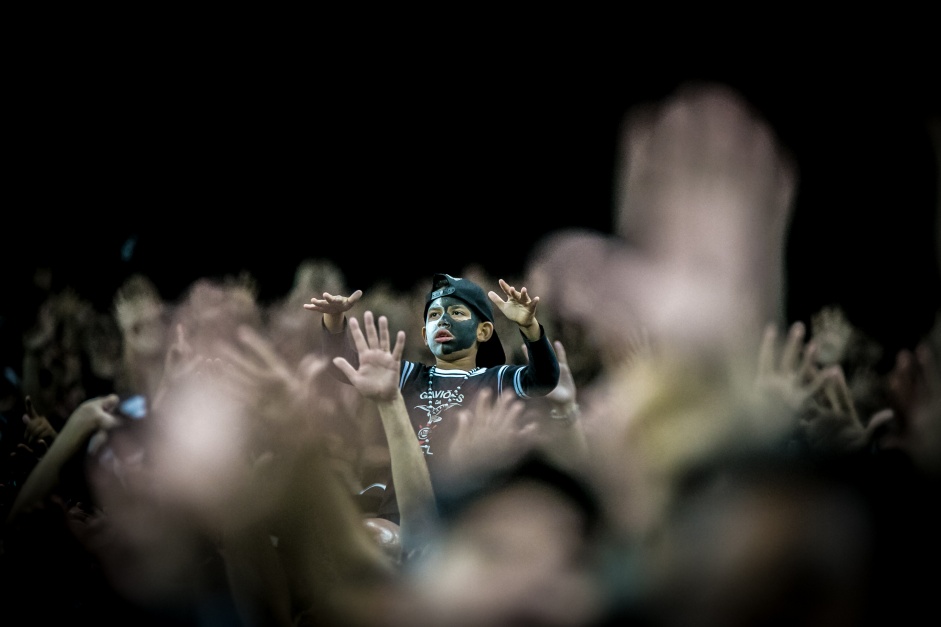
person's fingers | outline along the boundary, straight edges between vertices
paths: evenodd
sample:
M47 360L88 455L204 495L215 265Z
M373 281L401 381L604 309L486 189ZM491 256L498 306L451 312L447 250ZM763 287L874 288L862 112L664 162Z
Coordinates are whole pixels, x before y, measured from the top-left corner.
M832 385L829 386L833 391L836 401L836 405L842 413L848 414L855 422L859 422L853 398L846 380L845 375L841 367L835 366L838 370L836 374L831 379Z
M540 433L537 423L535 421L531 421L520 428L518 432L518 436L521 444L525 445L536 442Z
M247 325L240 325L237 331L238 338L243 345L251 350L255 356L261 359L264 365L268 367L283 366L283 360L271 343L254 329Z
M337 357L332 360L334 365L352 382L354 381L357 373L351 364L344 358L340 357Z
M839 366L833 366L818 372L810 382L802 388L802 396L801 401L804 402L812 398L826 386L829 380L839 374Z
M464 439L469 431L469 425L471 421L472 412L468 409L464 408L458 408L455 418L457 423L453 440L455 442Z
M406 343L406 333L401 330L397 332L396 338L396 342L392 350L392 354L396 361L400 361L403 357Z
M25 405L26 413L31 417L37 416L34 404L33 404L31 396L27 395L25 398Z
M561 341L557 340L554 342L554 346L556 353L560 366L568 366L567 361L567 356L566 351Z
M378 344L380 349L386 352L390 352L391 343L387 316L381 315L378 320L379 332Z
M481 410L485 408L489 409L491 405L491 400L494 392L488 388L483 388L478 394L477 400L475 404L475 411L479 412Z
M795 322L790 327L782 354L781 361L781 371L789 373L795 371L798 361L799 356L803 348L803 342L805 334L805 328L803 322Z
M367 340L367 344L369 348L374 348L380 345L378 333L376 327L374 316L371 311L366 311L363 316L363 323Z
M120 401L119 395L113 393L104 396L99 399L100 408L109 415L116 409Z
M23 442L19 442L16 446L14 451L11 453L11 457L26 455L36 455L33 447ZM42 440L38 441L42 443Z
M298 372L302 380L309 382L319 378L321 374L325 373L329 363L327 359L315 353L310 353L302 358L298 366Z
M759 350L758 363L758 376L766 376L774 372L774 358L775 346L777 338L777 328L775 324L770 323L765 326Z
M523 413L524 403L515 397L508 394L497 399L496 403L491 407L484 407L483 409L488 412L488 421L500 427L511 425L515 425L518 418Z
M801 356L800 363L797 374L798 376L798 381L804 381L812 379L818 370L816 363L816 359L818 352L818 345L811 341L806 346Z
M360 328L359 323L355 317L350 317L348 322L350 334L353 340L356 349L358 353L362 353L369 349L365 336Z
M257 389L259 385L271 379L272 370L257 367L244 359L241 355L234 351L224 353L226 359L225 366L215 364L210 360L205 360L197 374L205 380L226 389L231 393L236 393L241 400L248 398L247 393Z

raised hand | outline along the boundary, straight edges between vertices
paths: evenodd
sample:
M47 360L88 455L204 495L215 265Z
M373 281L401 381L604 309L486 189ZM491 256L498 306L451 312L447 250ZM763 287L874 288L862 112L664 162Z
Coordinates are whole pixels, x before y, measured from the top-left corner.
M768 324L761 345L758 368L757 389L773 410L783 410L783 416L788 422L784 427L790 426L814 452L835 453L858 451L869 445L877 429L892 417L891 411L881 411L874 414L866 425L860 420L841 365L837 364L821 369L816 364L817 345L812 341L804 343L806 330L802 323L797 322L791 325L783 347L777 347L777 328Z
M921 469L936 476L941 476L941 360L930 339L920 343L914 351L902 350L897 356L895 365L888 378L888 386L896 412L895 419L888 430L879 440L879 447L900 449L910 456ZM941 317L939 317L936 331L941 332Z
M525 409L525 403L512 395L505 395L492 402L493 390L481 389L472 409L460 408L456 415L458 426L449 449L453 470L458 476L462 473L486 470L512 464L537 443L536 423L520 424L520 419Z
M187 380L196 370L203 358L196 353L186 336L184 324L177 324L174 330L174 336L168 347L164 360L164 366L161 380L155 392L152 407L157 411L163 403L168 393L181 382Z
M322 298L312 297L309 303L302 304L305 310L316 311L324 314L339 315L349 311L363 295L362 290L357 290L348 296L334 295L324 292Z
M22 418L25 427L23 440L25 444L31 448L37 445L41 439L47 446L56 437L57 432L45 416L38 413L33 404L31 397L27 395L25 398L25 405L26 411Z
M522 328L528 327L535 323L535 315L536 307L539 301L539 297L530 297L526 287L522 287L519 291L502 279L498 279L500 286L506 297L506 301L494 291L488 292L488 296L497 309L508 319L516 323Z
M822 398L808 404L801 413L798 422L798 429L809 446L814 451L835 453L859 451L869 446L878 429L892 419L893 411L887 408L874 414L865 426L861 421L841 367L835 366L838 370L832 375L827 377L821 391Z
M756 386L759 392L770 402L777 403L796 417L806 407L808 402L822 389L828 378L836 375L838 369L834 367L819 371L814 361L816 346L813 342L805 343L806 328L802 322L795 322L790 328L783 345L779 347L777 327L771 323L766 327L760 348Z
M142 275L136 275L125 281L115 294L112 311L120 329L126 350L136 355L158 355L165 347L167 329L163 319L165 307L154 284Z
M398 392L401 361L405 344L405 332L400 330L397 334L395 345L390 348L391 343L387 317L383 316L378 317L378 330L371 311L366 311L363 317L364 333L355 317L349 320L350 333L359 356L359 370L355 369L344 357L334 358L333 363L346 375L350 382L364 397L376 400L392 400Z
M226 366L222 374L234 385L231 391L244 402L253 403L257 400L275 397L295 399L302 404L308 401L308 389L297 371L293 369L267 338L248 325L241 325L237 331L238 345L223 345L218 348ZM314 378L325 369L324 359L308 365L307 377Z

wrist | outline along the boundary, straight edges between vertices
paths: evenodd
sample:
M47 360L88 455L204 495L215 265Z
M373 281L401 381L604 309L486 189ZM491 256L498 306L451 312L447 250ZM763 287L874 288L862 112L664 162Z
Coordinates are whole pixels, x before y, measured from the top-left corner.
M537 341L541 336L541 329L538 322L534 321L527 326L520 326L521 332L528 341Z
M336 335L345 331L346 327L346 319L344 314L324 314L322 318L322 323L325 329L331 334Z

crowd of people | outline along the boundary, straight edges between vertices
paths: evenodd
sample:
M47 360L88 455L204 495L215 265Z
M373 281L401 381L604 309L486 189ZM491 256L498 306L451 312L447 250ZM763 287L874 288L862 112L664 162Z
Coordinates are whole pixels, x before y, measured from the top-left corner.
M941 293L923 297L925 323L910 346L890 346L862 330L836 302L806 320L787 320L784 304L785 243L800 171L769 126L738 93L721 84L687 85L665 100L630 112L623 126L614 234L574 229L552 233L537 244L521 276L491 276L479 265L450 269L446 254L424 252L430 271L411 291L348 285L342 267L317 257L299 264L289 294L263 303L251 275L200 278L177 300L167 300L151 277L128 275L105 312L72 289L47 289L23 338L22 365L0 379L0 576L4 625L87 621L99 625L365 626L734 627L777 625L868 626L934 624L941 618L936 567L941 557ZM938 210L937 265L941 274L941 214Z

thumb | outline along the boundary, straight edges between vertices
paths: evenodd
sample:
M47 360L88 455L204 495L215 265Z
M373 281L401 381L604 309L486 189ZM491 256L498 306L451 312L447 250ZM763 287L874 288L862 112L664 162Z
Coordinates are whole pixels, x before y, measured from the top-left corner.
M352 382L356 373L356 371L346 359L342 357L335 357L332 361L335 366L346 376L348 380Z
M108 412L113 412L118 405L120 401L120 397L116 394L112 393L103 397L101 405L104 410Z

